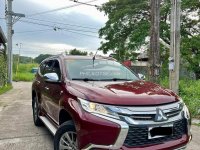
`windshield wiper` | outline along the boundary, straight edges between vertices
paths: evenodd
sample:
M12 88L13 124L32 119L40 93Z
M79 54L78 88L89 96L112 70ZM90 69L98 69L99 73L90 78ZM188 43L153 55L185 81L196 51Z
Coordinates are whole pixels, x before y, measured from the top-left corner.
M131 81L133 80L127 79L117 78L113 78L111 79L101 79L101 81Z
M72 80L78 80L87 82L88 81L99 81L99 80L87 78L72 78Z

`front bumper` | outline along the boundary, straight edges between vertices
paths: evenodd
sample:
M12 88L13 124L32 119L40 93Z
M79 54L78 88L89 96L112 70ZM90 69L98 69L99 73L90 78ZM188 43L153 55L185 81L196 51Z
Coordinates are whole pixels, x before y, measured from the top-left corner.
M119 120L115 119L105 116L97 114L93 114L83 111L85 110L79 109L79 116L74 117L75 119L76 129L78 133L78 141L79 149L84 150L88 150L92 149L99 150L97 149L120 150L155 150L179 150L184 149L184 148L188 143L191 139L190 128L190 120L186 118L183 118L183 113L179 113L179 115L175 117L170 118L168 121L162 122L147 121L143 122L128 118L129 117L124 117L123 119ZM166 141L162 141L161 143L149 143L148 145L130 146L126 146L125 141L127 137L131 125L154 125L158 125L172 123L175 121L181 120L179 119L183 119L187 120L187 133L183 134L180 138Z
M96 114L93 114L96 116L112 122L117 124L121 127L120 128L119 134L117 139L116 137L116 140L114 144L108 145L103 145L91 144L87 145L84 149L83 147L83 150L89 150L95 148L103 149L116 150L121 148L125 140L128 133L129 127L129 125L125 122L118 120L114 119L104 116Z
M117 138L116 137L116 141L114 144L106 145L89 144L83 148L82 149L82 150L99 149L116 150L182 150L186 149L186 145L188 144L192 137L191 135L186 134L182 136L182 138L175 140L168 141L161 144L157 144L148 146L132 147L127 147L123 145L128 133L129 127L130 126L126 123L125 122L113 119L111 119L107 117L99 115L97 115L97 116L106 120L108 120L114 123L116 123L120 125L121 129ZM106 134L105 137L106 139Z

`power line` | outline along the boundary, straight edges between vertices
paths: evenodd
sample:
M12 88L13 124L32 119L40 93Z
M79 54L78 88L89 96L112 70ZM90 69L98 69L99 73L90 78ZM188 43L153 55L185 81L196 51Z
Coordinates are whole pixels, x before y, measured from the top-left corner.
M29 21L25 21L21 20L19 21L22 22L32 24L43 26L55 28L53 29L58 30L64 30L68 32L74 33L87 36L96 37L98 38L98 36L96 36L88 34L80 33L81 32L92 33L98 33L96 32L81 30L72 29L62 28L50 25L38 23ZM78 31L79 31L79 32L75 32Z
M99 8L101 6L91 4L84 2L80 2L77 0L69 0L75 2L76 3L84 5L91 6Z
M37 32L50 31L50 30L54 31L52 30L56 31L53 29L45 29L41 30L36 30L22 31L16 32L14 33L21 34L28 33Z
M77 27L89 29L95 29L100 30L98 28L86 26L78 25L74 24L64 23L54 21L46 20L35 18L24 18L27 19L31 20L29 19L43 22L46 22L51 23L64 25L69 26Z
M87 34L74 31L70 31L65 29L63 30L65 31L77 34L85 36L91 37L100 38L98 36L92 35Z
M47 11L40 12L28 15L27 16L27 17L38 16L36 15L41 15L54 12L57 11L63 10L66 9L71 8L82 5L84 4L79 4L81 3L73 5L72 5L59 8ZM97 0L93 0L85 2L87 4L95 1L99 1Z

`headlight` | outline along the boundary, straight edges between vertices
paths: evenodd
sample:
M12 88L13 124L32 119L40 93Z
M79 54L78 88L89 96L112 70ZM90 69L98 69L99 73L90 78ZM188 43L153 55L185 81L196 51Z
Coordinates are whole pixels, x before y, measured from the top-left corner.
M182 98L179 98L180 103L179 107L181 108L179 109L183 109L183 114L186 119L190 119L190 113Z
M90 113L98 114L114 118L119 119L119 117L117 113L115 112L117 112L117 108L114 106L110 106L96 103L90 102L80 98L78 98L81 104L82 108L86 111Z
M187 119L190 119L190 114L188 109L186 105L184 105L183 109L184 113L184 117Z

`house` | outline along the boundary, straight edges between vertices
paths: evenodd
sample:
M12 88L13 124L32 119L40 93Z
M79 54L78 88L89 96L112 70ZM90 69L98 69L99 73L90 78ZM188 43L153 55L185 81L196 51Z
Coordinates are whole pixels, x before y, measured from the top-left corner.
M132 70L137 74L140 76L141 75L148 78L149 65L147 52L137 52L139 53L135 53L137 57L136 57L135 61L127 60L123 62L124 65L128 67Z
M0 26L0 87L4 86L7 82L7 68L6 53L6 46L7 40L4 33L3 32L2 28Z

